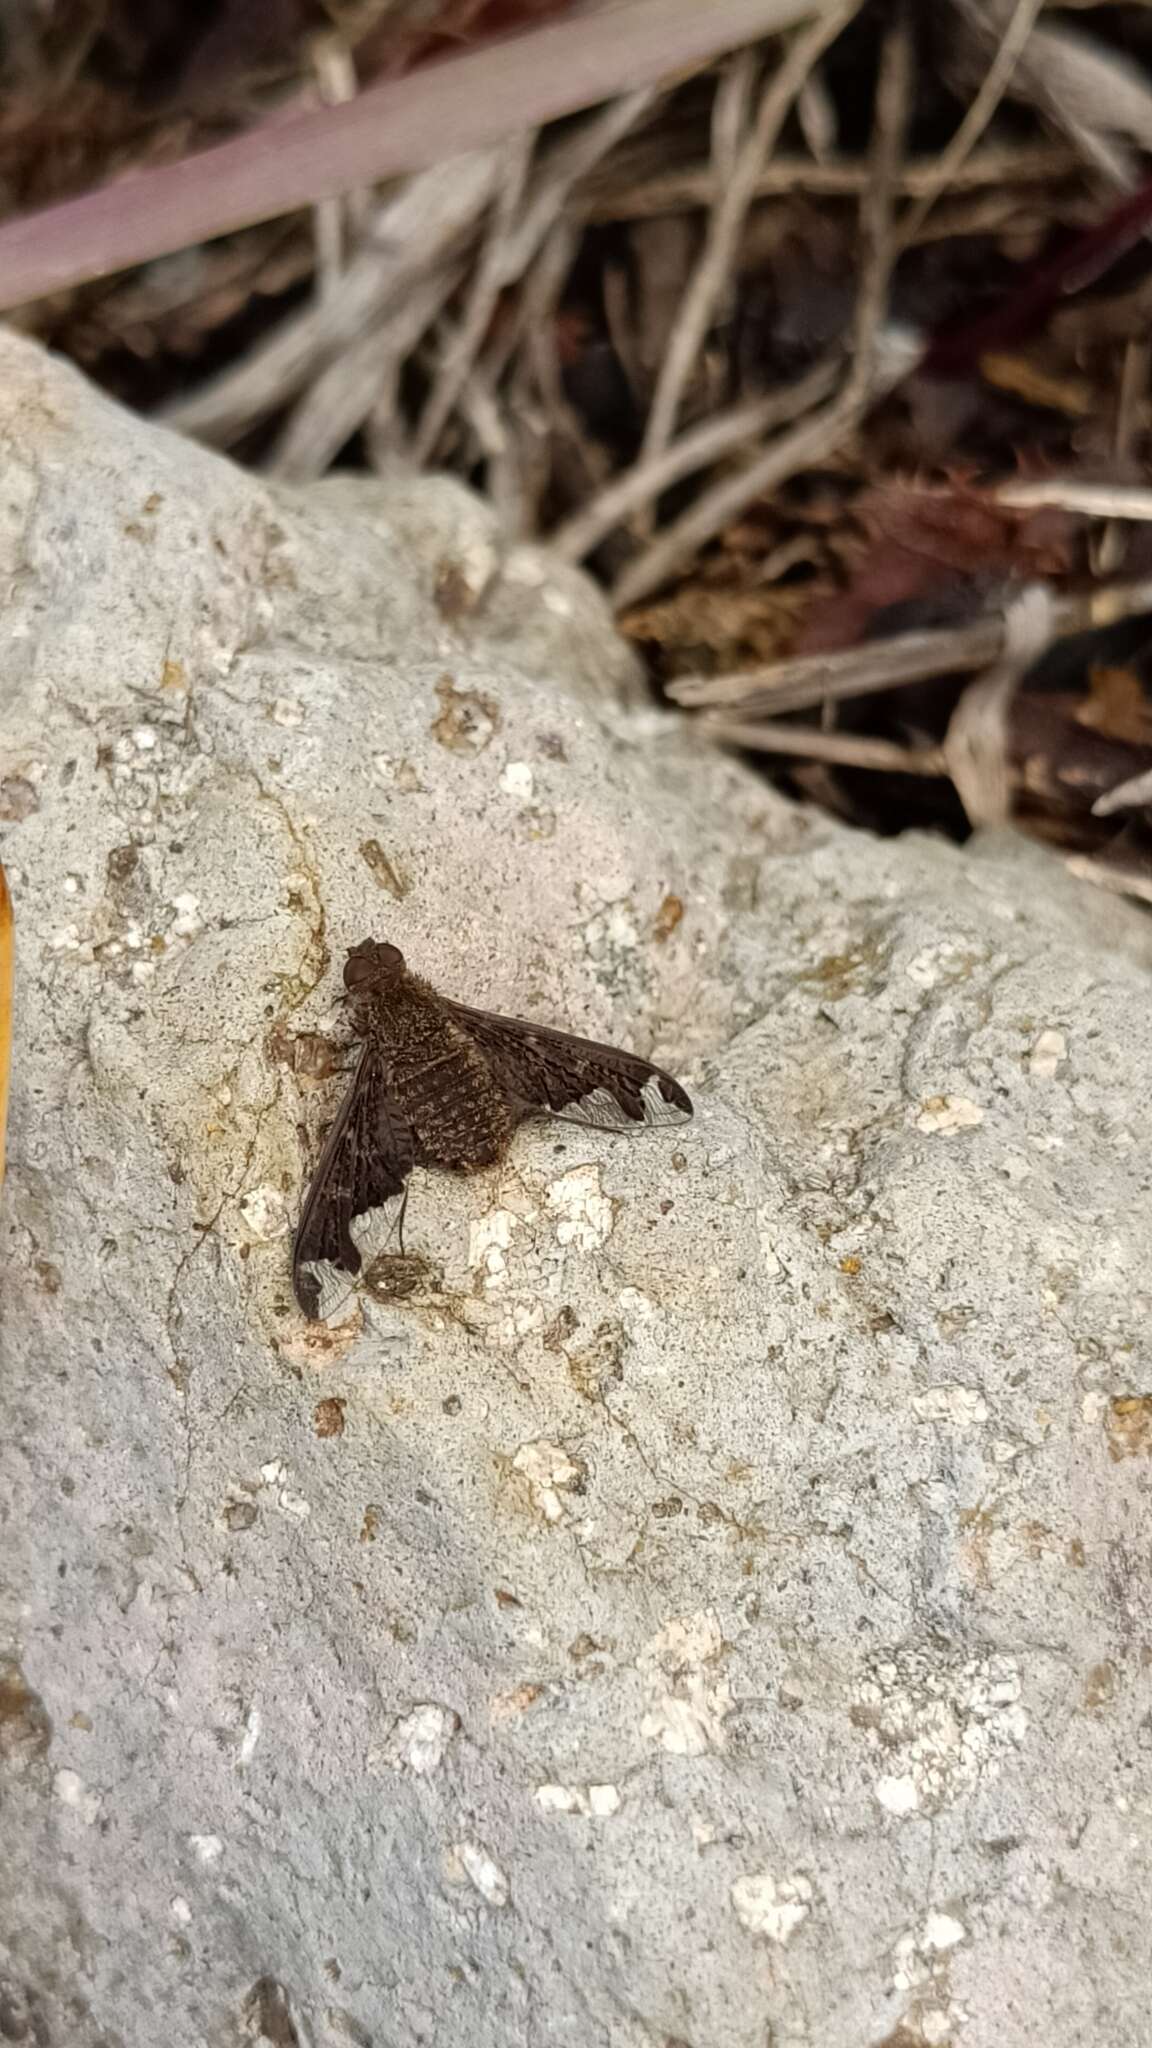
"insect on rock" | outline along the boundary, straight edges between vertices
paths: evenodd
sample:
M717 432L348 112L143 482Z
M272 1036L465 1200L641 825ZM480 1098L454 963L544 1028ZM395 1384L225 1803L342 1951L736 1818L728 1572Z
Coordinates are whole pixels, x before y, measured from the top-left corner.
M368 939L349 949L343 977L361 1047L351 1086L333 1124L304 1203L293 1247L293 1287L300 1308L313 1321L333 1312L337 1274L359 1275L363 1255L350 1230L353 1220L379 1209L394 1221L402 1217L408 1174L415 1164L472 1173L501 1161L518 1126L527 1119L550 1115L609 1131L680 1123L693 1115L690 1097L674 1078L639 1056L554 1029L455 1003L409 971L397 946Z

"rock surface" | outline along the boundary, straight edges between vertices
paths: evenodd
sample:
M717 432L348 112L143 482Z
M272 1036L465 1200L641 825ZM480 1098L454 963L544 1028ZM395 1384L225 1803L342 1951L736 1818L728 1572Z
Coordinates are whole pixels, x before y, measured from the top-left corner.
M0 2040L51 2048L416 2047L803 2048L1134 2048L1148 2040L1152 1602L1149 1573L1149 925L1024 848L873 842L787 808L738 765L700 754L670 722L619 705L634 685L592 593L526 551L502 559L485 513L443 482L286 494L120 414L67 369L11 337L0 346L6 601L0 694L0 841L17 903L20 981L9 1177L3 1194L0 1479ZM469 1182L415 1175L402 1294L361 1305L335 1333L305 1326L287 1288L289 1226L341 1082L324 1070L344 947L387 935L450 993L636 1044L684 1072L699 1108L685 1132L619 1139L552 1124L520 1135L505 1169Z

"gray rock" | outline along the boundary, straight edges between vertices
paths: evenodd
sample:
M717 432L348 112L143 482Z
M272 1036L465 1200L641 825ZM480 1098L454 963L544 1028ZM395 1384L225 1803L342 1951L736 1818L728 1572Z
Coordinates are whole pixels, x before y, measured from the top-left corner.
M2 1235L3 1548L0 1554L0 2039L50 2048L234 2048L232 2044L611 2048L1135 2047L1148 2041L1150 1736L1149 925L1021 845L880 844L795 810L646 710L589 586L533 555L503 558L486 514L446 482L288 494L120 413L70 371L9 336L3 351L5 621L0 809L19 926L18 1042ZM289 1229L340 1080L322 1071L344 947L385 935L450 993L636 1044L685 1073L699 1108L685 1132L618 1139L554 1124L520 1134L506 1167L470 1181L414 1176L403 1294L359 1304L335 1331L305 1326L288 1292Z

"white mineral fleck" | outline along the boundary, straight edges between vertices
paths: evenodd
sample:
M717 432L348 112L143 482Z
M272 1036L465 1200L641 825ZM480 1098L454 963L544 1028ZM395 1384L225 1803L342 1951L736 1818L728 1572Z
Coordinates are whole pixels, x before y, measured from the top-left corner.
M986 1420L988 1415L987 1403L976 1389L957 1384L946 1384L930 1388L913 1399L912 1406L918 1419L928 1422L948 1422L959 1428L967 1428Z
M954 1947L965 1939L967 1931L962 1923L948 1913L932 1912L926 1918L920 1944L927 1951L943 1951Z
M241 1195L237 1206L249 1239L255 1243L268 1243L284 1236L289 1229L290 1221L284 1194L270 1183L262 1183Z
M521 802L530 802L534 792L534 775L530 765L520 761L508 761L500 777L500 788L506 794Z
M466 1841L454 1845L453 1851L466 1877L490 1906L499 1908L507 1905L510 1895L509 1883L505 1874L486 1851L474 1842Z
M1054 1077L1060 1064L1067 1059L1067 1042L1063 1033L1058 1030L1049 1028L1039 1034L1029 1056L1028 1063L1030 1073L1038 1079L1050 1079Z
M902 1815L915 1811L920 1802L914 1779L908 1774L897 1776L883 1776L876 1781L875 1794L879 1803L892 1813Z
M979 1105L967 1098L953 1095L930 1097L923 1103L916 1119L918 1129L925 1133L943 1136L953 1136L960 1132L981 1125L984 1119L984 1111Z
M640 1723L643 1737L656 1742L670 1754L690 1756L725 1747L724 1720L732 1706L732 1693L725 1674L717 1668L726 1646L716 1614L707 1611L673 1619L643 1647L636 1660L649 1696L649 1706Z
M504 1279L507 1263L505 1255L510 1246L519 1219L508 1209L495 1209L474 1220L470 1228L468 1262L470 1269L480 1272L486 1289L498 1287Z
M619 1810L621 1802L618 1788L609 1784L596 1784L585 1787L548 1783L536 1788L535 1798L542 1811L549 1813L574 1814L597 1817L609 1817Z
M56 1771L53 1783L56 1795L62 1803L74 1809L88 1827L94 1824L101 1810L102 1800L98 1794L89 1790L78 1773L68 1768L62 1768Z
M747 1874L735 1880L730 1889L731 1902L738 1918L748 1931L759 1934L780 1945L786 1944L809 1912L813 1894L810 1882L802 1874L778 1879L766 1872Z
M427 1776L437 1770L442 1762L449 1743L459 1727L459 1718L453 1710L435 1703L422 1703L396 1724L389 1747L388 1760L394 1768L406 1767L418 1776Z
M582 1467L573 1460L563 1445L544 1439L521 1444L515 1453L512 1462L513 1468L527 1479L534 1506L547 1522L556 1523L565 1515L565 1504L561 1497L582 1475Z
M583 1252L599 1249L608 1239L614 1224L614 1204L601 1191L599 1165L585 1164L573 1168L552 1182L547 1189L545 1197L548 1208L557 1219L556 1236L562 1246L572 1245Z

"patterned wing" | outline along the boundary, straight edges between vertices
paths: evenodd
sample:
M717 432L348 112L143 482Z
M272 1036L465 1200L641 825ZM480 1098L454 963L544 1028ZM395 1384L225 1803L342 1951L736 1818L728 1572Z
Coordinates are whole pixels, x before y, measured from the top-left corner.
M368 1235L386 1240L398 1217L413 1156L413 1135L389 1096L384 1070L374 1046L364 1045L354 1078L329 1135L302 1209L293 1248L293 1288L303 1313L314 1321L330 1316L350 1290L336 1279L339 1272L355 1277L360 1272ZM379 1211L374 1230L359 1232L360 1243L351 1235L354 1220Z
M644 1125L673 1125L691 1118L693 1110L689 1095L675 1079L648 1061L620 1049L545 1027L452 1003L447 1006L483 1052L520 1119L542 1112L601 1129L619 1130Z

